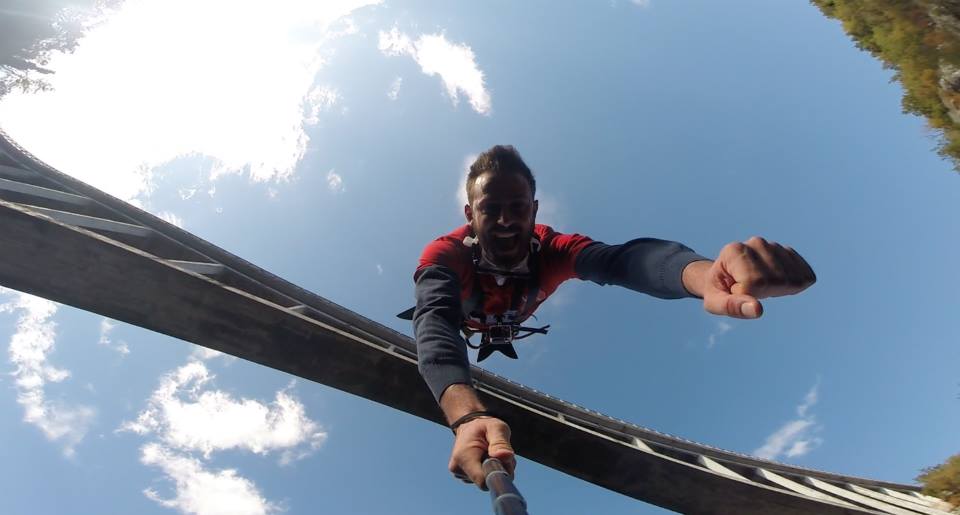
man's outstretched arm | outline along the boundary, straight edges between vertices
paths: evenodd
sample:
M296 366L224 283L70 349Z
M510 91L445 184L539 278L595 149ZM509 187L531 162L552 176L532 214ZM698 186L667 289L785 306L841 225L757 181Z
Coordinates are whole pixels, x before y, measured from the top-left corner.
M595 241L581 250L576 256L575 271L579 278L592 281L602 285L612 284L660 298L671 299L699 296L698 292L687 286L686 271L692 263L710 263L709 259L698 254L684 245L676 242L652 238L638 238L619 245L610 245ZM695 282L692 276L691 283Z
M709 313L747 319L761 317L764 308L758 299L799 293L815 283L816 276L809 264L792 248L756 236L744 242L733 242L723 247L716 260L709 260L679 243L649 238L636 239L621 245L608 245L597 242L585 248L577 255L575 267L580 278L603 284L614 284L662 298L698 297L703 299L705 308Z
M449 425L469 414L487 411L472 386L465 343L458 332L462 319L459 281L455 272L444 266L432 265L419 270L415 277L416 285L415 290L417 303L413 319L420 372L439 404ZM466 479L485 489L481 462L486 456L499 458L511 475L515 470L515 458L510 442L510 430L506 423L492 416L480 416L458 426L449 464L450 472L462 479Z

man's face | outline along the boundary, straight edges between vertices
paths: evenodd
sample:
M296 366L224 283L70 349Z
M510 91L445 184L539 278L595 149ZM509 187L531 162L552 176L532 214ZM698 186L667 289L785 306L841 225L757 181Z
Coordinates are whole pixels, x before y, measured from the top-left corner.
M530 186L526 179L518 173L486 173L479 175L473 186L471 204L465 206L465 214L487 258L499 267L510 268L520 263L528 254L534 227L538 203L534 200Z

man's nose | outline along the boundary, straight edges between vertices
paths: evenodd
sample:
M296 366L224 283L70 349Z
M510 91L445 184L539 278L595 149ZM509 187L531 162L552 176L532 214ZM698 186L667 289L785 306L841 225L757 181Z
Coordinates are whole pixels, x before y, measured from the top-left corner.
M501 209L498 214L497 219L498 225L505 227L509 227L512 225L514 217L512 215L509 209Z

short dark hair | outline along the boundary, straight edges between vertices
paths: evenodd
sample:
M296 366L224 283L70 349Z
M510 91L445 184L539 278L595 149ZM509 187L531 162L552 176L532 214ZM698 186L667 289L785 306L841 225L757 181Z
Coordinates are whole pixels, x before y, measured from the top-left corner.
M516 148L511 145L495 145L479 155L470 167L466 182L466 190L468 203L472 203L473 187L478 177L484 173L499 173L503 172L516 173L526 179L530 186L531 194L535 196L536 190L536 182L532 172L523 160Z

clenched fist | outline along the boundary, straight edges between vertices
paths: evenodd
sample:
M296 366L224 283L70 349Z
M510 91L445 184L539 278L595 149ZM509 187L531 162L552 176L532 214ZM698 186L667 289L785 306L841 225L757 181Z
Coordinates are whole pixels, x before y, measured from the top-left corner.
M725 245L714 262L700 261L691 263L684 271L683 281L687 289L703 298L705 309L710 313L746 319L759 318L764 311L759 299L799 293L815 283L816 277L810 265L794 249L755 236L744 242L735 242Z

